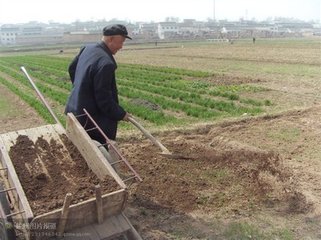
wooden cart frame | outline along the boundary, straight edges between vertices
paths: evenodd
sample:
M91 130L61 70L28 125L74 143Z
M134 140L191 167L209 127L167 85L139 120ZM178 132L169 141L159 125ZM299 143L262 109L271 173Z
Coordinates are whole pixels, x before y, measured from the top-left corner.
M0 172L8 199L12 207L10 216L14 218L20 219L19 223L16 222L14 227L23 233L25 239L48 239L58 237L64 237L64 239L78 239L94 240L111 239L122 235L126 239L142 239L130 222L124 213L128 197L128 190L125 183L114 170L97 147L91 140L85 129L81 126L76 117L70 113L67 117L67 125L66 130L59 124L49 125L7 133L0 135L0 158L2 166ZM94 198L72 205L70 205L70 196L67 194L62 208L36 216L33 213L9 155L9 150L19 135L26 135L33 139L40 137L54 137L65 133L82 155L93 172L101 179L108 175L114 178L121 189L104 195L98 186L96 186L96 194Z

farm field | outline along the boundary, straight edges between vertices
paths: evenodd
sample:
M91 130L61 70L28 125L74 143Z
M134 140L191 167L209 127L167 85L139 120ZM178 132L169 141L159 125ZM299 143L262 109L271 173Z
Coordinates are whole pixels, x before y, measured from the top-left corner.
M127 123L122 123L118 140L121 151L145 181L131 186L127 214L144 239L321 239L321 152L319 145L321 134L321 38L307 39L258 40L254 44L250 41L237 41L233 43L184 43L158 44L157 48L128 45L115 56L118 63L117 75L121 104L149 129L171 150L192 157L189 159L171 159L158 155L159 151L135 129ZM0 109L1 133L52 123L52 120L19 68L24 65L62 122L64 122L63 110L71 86L66 69L69 63L79 49L67 49L62 53L51 51L0 55Z

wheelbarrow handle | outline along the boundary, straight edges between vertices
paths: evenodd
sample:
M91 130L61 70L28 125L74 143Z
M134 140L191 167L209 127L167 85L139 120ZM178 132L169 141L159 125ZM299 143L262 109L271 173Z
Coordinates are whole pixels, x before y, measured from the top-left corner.
M51 108L40 91L37 87L33 80L32 80L24 66L20 66L22 67L20 68L27 78L36 92L40 99L47 109L56 122L56 123L61 125L62 126L63 126Z
M169 150L159 141L153 136L152 136L150 132L149 132L139 123L132 117L128 117L128 120L143 133L145 137L146 137L150 140L151 140L153 144L157 146L161 149L163 154L171 154Z

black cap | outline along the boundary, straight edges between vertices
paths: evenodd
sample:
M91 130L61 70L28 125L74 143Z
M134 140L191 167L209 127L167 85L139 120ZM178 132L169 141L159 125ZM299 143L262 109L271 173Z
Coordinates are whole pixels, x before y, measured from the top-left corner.
M120 24L115 24L117 25L113 25L104 27L103 31L103 35L106 36L121 35L125 37L125 38L132 39L132 38L128 36L128 34L127 30L125 26Z

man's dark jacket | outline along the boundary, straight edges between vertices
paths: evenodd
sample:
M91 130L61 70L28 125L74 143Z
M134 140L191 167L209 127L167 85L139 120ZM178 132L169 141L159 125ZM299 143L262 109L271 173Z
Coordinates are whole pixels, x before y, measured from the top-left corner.
M115 76L115 72L117 65L112 54L105 44L102 42L85 46L75 58L69 66L68 70L73 84L73 88L70 95L67 103L65 113L71 112L77 115L84 114L83 109L85 108L93 118L109 139L115 140L117 129L117 123L124 118L126 113L122 107L118 103L118 95ZM103 142L105 141L98 132L98 131L89 132L89 133L93 139ZM85 125L85 120L80 120L81 124Z

